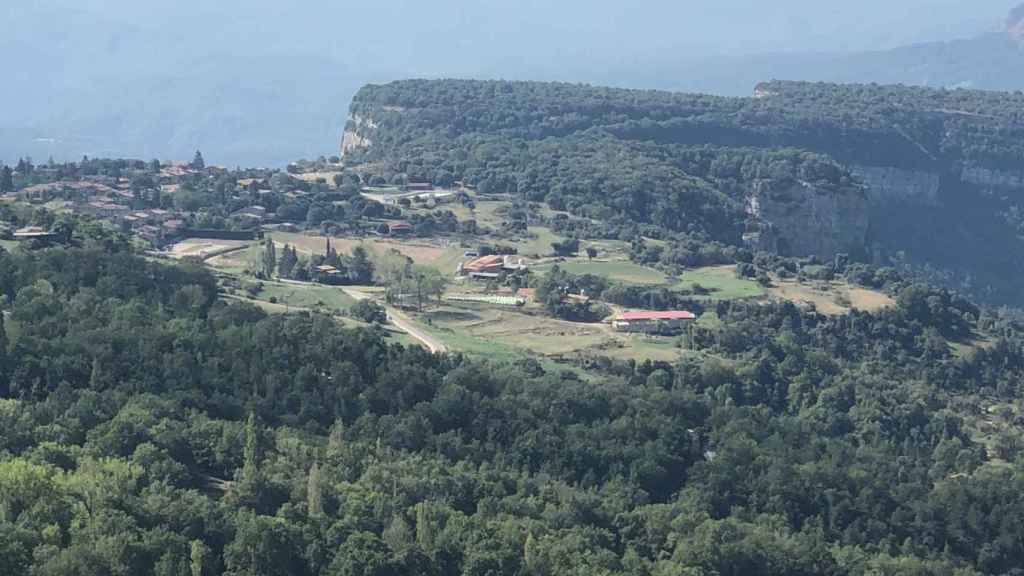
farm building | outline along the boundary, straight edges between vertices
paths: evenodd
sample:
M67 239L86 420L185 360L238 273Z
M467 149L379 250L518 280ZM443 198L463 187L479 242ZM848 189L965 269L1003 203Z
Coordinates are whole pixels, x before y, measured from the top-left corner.
M520 258L514 258L508 255L489 255L480 257L463 264L460 264L459 275L499 274L506 271L512 271L523 270L527 267L524 259Z
M408 203L416 201L427 202L432 201L436 204L446 203L452 201L456 198L456 194L451 191L434 191L419 191L407 192L396 194L363 194L368 198L378 201L386 205L395 206L401 205L404 199Z
M57 235L48 231L41 227L33 226L29 226L16 230L13 234L13 238L16 240L53 240L57 238Z
M669 311L663 312L647 311L624 312L612 319L612 325L615 330L621 332L643 333L648 334L672 334L681 332L686 322L694 321L696 317L693 313L686 311Z
M267 214L266 208L258 205L254 205L237 210L231 213L231 217L246 217L263 220Z
M488 273L490 272L497 273L503 270L504 264L504 260L503 256L497 255L490 255L481 257L464 264L462 268L463 272L468 274L479 273Z
M399 236L412 234L414 230L410 224L402 222L397 223L392 223L388 225L388 231L391 236Z

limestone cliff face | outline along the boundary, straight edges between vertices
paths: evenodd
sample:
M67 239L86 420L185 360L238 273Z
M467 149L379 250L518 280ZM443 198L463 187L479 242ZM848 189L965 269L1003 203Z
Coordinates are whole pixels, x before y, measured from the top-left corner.
M372 119L358 113L353 112L349 115L342 138L341 147L341 156L344 157L348 154L356 150L372 146L372 141L369 135L379 127Z
M868 199L863 189L847 188L838 190L824 189L804 181L785 188L772 190L760 185L748 198L747 212L751 219L752 230L744 235L744 240L753 249L797 256L814 255L828 260L838 253L860 252L865 248L869 222Z
M936 207L941 204L939 193L941 181L940 174L932 172L894 168L857 165L851 167L851 172L865 184L868 198L872 205L881 206L896 203L902 203Z
M1024 189L1024 170L1011 171L994 169L979 167L964 167L961 173L961 178L964 183L975 185L983 189Z

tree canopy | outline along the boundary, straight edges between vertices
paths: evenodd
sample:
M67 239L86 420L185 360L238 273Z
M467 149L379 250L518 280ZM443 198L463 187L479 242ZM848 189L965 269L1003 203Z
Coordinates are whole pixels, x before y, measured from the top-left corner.
M939 289L908 284L890 310L829 318L788 304L721 303L714 310L720 324L694 332L695 354L673 364L594 359L580 372L555 369L532 360L489 361L388 344L375 329L345 330L331 318L307 313L271 316L245 303L218 301L215 280L206 270L151 262L123 251L58 247L35 251L0 252L0 291L5 297L0 365L0 561L4 574L700 574L1012 574L1024 553L1018 519L1024 506L1020 433L1009 414L991 447L976 439L977 402L1016 403L1024 380L1024 336L1015 321ZM947 341L968 341L981 329L993 340L967 355L953 354Z

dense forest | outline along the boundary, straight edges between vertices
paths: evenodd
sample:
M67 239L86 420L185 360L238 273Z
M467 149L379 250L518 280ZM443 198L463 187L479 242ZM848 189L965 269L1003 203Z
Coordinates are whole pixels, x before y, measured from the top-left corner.
M462 180L485 194L506 193L545 203L597 224L578 228L580 237L614 237L625 240L641 235L685 243L693 241L743 247L745 233L760 227L748 204L751 196L800 188L797 204L811 204L815 195L867 196L870 224L859 245L841 250L876 265L893 265L995 304L1021 305L1022 249L992 251L992 246L1019 246L1024 162L1024 95L1011 93L891 86L769 82L758 85L757 97L743 98L606 88L560 83L409 80L365 87L353 101L348 132L371 144L347 146L344 162L361 170L369 182L430 181L443 187ZM850 211L822 216L824 221L857 217ZM865 179L864 170L878 175L882 185ZM801 224L787 223L797 235Z
M676 365L589 360L585 371L545 369L534 361L492 362L387 344L376 329L346 330L327 317L305 314L269 316L248 304L218 300L215 279L202 269L149 262L128 252L125 244L82 238L80 246L0 253L0 290L5 300L0 365L0 573L13 575L476 574L1014 574L1024 553L1018 520L1024 510L1021 438L1011 410L990 444L973 436L981 400L1012 406L1024 391L1024 332L1011 320L942 290L907 284L892 310L830 318L786 304L720 304L720 327L704 327L694 335L694 351ZM971 343L980 330L991 335L989 343L955 355L947 342Z
M413 137L436 133L450 138L477 133L499 134L507 138L538 139L567 136L598 127L624 138L688 144L715 144L724 146L799 147L829 154L844 162L928 168L940 163L967 162L984 167L1015 169L1024 161L1022 93L935 89L903 86L849 85L775 81L759 84L755 98L736 98L658 91L629 90L556 83L410 80L364 87L353 101L352 113L370 117L382 127L373 143L384 149Z

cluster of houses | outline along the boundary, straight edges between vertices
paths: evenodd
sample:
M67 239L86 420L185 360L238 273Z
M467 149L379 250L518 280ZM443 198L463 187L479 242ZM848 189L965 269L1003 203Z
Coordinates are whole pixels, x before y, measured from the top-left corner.
M172 194L178 190L177 178L189 172L188 166L180 163L165 166L157 173L140 170L129 170L126 175L118 177L106 175L85 175L76 180L62 180L34 185L23 189L17 193L18 197L33 204L42 204L56 201L62 203L63 208L79 215L86 215L116 223L124 230L152 243L159 243L168 238L174 238L187 226L183 214L172 210L156 209L135 210L132 206L138 195L132 190L131 177L144 174L150 177L161 194ZM47 234L25 229L14 233L15 239L44 239ZM46 172L49 168L38 168L39 172Z
M143 239L158 245L167 239L179 236L186 228L186 222L178 213L161 209L151 209L149 210L135 211L121 217L122 225Z

